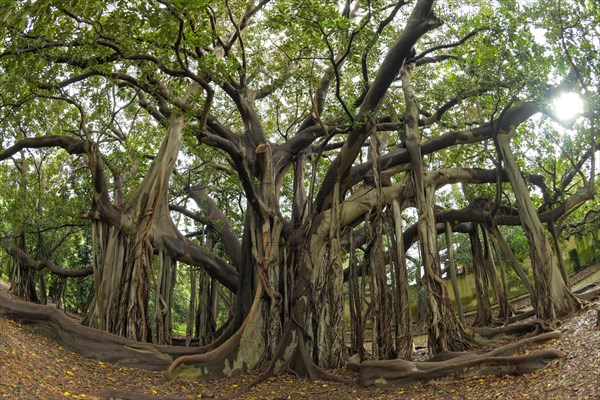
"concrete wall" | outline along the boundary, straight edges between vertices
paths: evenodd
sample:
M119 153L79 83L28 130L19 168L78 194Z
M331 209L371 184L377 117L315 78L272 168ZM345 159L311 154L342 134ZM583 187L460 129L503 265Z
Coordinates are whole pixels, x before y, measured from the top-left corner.
M587 267L600 262L600 232L593 232L586 235L580 236L572 236L567 240L562 242L563 257L568 274L571 275ZM462 303L464 311L469 311L476 308L475 282L473 273L459 274L457 278ZM509 289L509 298L514 298L528 293L514 273L510 272L507 276ZM424 293L418 294L416 287L410 287L411 307L414 316L416 317L418 296L424 296ZM528 256L522 263L522 267L529 276L531 282L533 282L531 262ZM454 294L449 277L445 282L451 298L454 302ZM490 286L489 290L492 297L492 302L496 301Z

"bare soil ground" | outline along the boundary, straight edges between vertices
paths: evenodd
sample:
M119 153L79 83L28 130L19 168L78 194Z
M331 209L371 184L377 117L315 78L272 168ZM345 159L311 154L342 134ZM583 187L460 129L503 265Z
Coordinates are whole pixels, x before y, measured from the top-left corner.
M558 349L568 354L565 359L552 362L546 368L521 376L486 376L432 382L406 387L363 388L356 384L351 385L320 381L312 382L289 375L271 378L249 390L242 389L257 377L256 373L232 379L220 380L164 382L162 373L128 368L85 358L61 347L51 340L37 334L32 329L0 316L0 397L14 399L180 399L217 398L223 396L239 399L354 399L530 399L600 399L600 327L596 326L600 301L596 301L580 312L563 321L560 327L561 337L539 347ZM356 374L342 370L333 372L357 380Z

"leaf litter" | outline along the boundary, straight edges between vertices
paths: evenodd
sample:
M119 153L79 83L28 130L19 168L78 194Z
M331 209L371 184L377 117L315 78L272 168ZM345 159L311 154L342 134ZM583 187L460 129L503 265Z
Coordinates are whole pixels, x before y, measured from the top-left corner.
M518 399L600 399L600 327L595 325L600 302L598 299L560 325L561 337L535 348L551 348L561 350L568 355L565 359L551 362L547 367L522 376L485 376L429 382L406 387L386 387L364 388L356 384L349 385L334 382L310 381L289 375L273 377L248 390L243 389L260 375L254 373L234 378L191 381L164 381L162 372L141 370L89 359L65 349L55 342L12 320L0 316L0 398L21 399L213 399L219 398L280 400L287 399L363 400L370 399ZM345 370L331 371L357 381L357 375Z

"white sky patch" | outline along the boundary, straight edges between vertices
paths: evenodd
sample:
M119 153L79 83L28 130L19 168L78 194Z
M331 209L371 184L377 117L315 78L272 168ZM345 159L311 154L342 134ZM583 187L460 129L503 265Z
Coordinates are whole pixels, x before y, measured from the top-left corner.
M553 101L552 106L554 112L559 119L563 121L571 121L575 119L584 112L583 102L579 95L573 92L569 92L561 95Z
M547 44L546 35L547 30L542 28L535 27L534 25L530 25L530 30L536 43L543 46ZM551 52L548 48L547 52L549 53Z

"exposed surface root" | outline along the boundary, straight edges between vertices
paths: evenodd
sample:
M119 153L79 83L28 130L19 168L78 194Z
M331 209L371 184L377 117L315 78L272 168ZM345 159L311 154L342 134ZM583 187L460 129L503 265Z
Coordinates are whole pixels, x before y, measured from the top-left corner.
M199 368L193 368L197 370L201 367L205 371L204 375L209 374L213 376L227 376L230 374L236 374L233 370L226 372L224 365L230 357L235 358L244 331L249 323L254 317L258 310L261 297L263 293L263 285L259 282L252 305L245 320L235 334L230 337L222 344L218 347L204 354L199 354L185 355L174 360L169 366L165 374L166 378L171 379L178 377L188 377L187 372L183 370L182 365L199 365ZM193 377L197 377L196 372L192 371ZM239 371L240 373L249 371ZM178 368L182 370L177 371Z
M301 376L305 376L312 380L318 379L343 383L352 384L351 380L332 374L317 366L313 361L307 351L303 335L299 335L299 341L295 356L292 359L289 366L291 370L296 371ZM305 371L305 375L301 373Z
M600 298L600 287L595 288L597 289L590 290L576 295L576 296L579 300L588 301L593 301L599 298Z
M176 357L186 354L194 354L196 349L176 346L160 345L139 342L96 329L81 325L69 317L52 305L41 305L12 299L4 293L0 291L0 313L16 320L23 324L32 326L37 332L54 340L66 348L90 358L111 362L130 367L153 370L163 370L170 364L172 357Z
M298 334L298 341L294 340L295 336L292 331L296 329L289 324L284 333L273 358L263 372L255 379L241 388L233 394L223 397L219 397L218 400L226 400L239 398L250 391L252 388L261 384L273 376L287 373L293 375L297 378L307 378L312 381L318 380L331 381L351 385L355 383L353 380L332 374L315 365L306 348L305 342L302 334ZM292 353L286 361L285 350L290 345L295 347Z
M525 355L511 356L517 352L533 344L557 338L561 335L557 332L551 332L528 338L503 346L491 351L478 353L466 352L443 353L428 361L418 362L399 360L366 361L360 364L360 383L364 386L392 384L397 385L410 385L420 381L427 381L436 379L466 377L489 374L499 375L512 374L517 375L530 372L543 367L550 361L557 358L564 358L566 354L557 350L546 350L538 351Z
M507 319L508 324L513 324L531 317L535 316L535 310L531 310L519 313L517 313Z
M553 325L541 320L534 320L530 322L502 327L495 328L485 327L475 327L471 328L473 334L472 340L480 344L488 344L497 342L508 337L522 336L534 334L532 335L553 331L556 327Z

